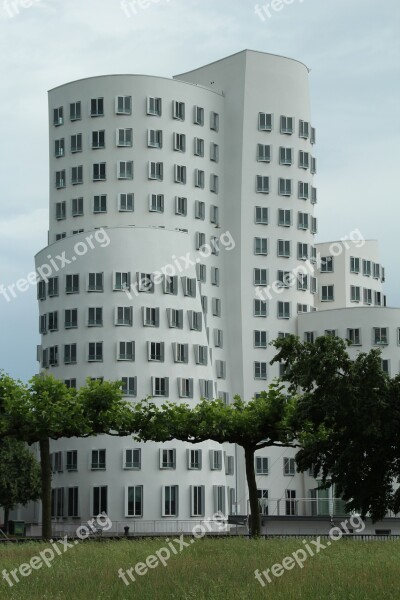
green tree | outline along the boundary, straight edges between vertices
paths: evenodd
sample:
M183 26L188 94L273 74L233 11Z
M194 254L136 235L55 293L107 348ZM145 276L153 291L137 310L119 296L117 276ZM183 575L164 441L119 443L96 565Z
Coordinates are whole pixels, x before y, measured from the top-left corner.
M35 501L39 499L41 490L40 481L40 467L31 451L27 448L26 444L13 438L0 439L0 505L4 510L4 530L8 533L9 512L18 504L26 505L29 501Z
M225 405L220 399L210 400L202 399L196 406L190 407L186 404L167 403L159 406L148 400L136 404L133 409L131 430L137 440L163 442L175 440L197 443L208 440L213 440L219 443L230 443L240 445L244 450L247 481L248 485L251 517L251 535L257 537L260 533L260 520L254 460L256 451L269 446L294 447L295 433L288 424L294 404L294 399L288 401L282 386L271 385L268 391L262 392L259 397L245 402L237 395L232 405Z
M347 508L356 510L365 516L368 512L374 520L382 519L389 509L398 512L400 497L393 484L400 479L400 446L399 442L400 406L400 378L390 379L382 369L379 350L358 354L355 360L351 360L348 353L349 342L330 336L323 336L316 339L314 343L303 342L294 336L278 340L272 343L279 352L271 362L282 362L286 369L283 378L289 385L289 393L295 394L298 398L291 425L300 431L299 440L301 448L295 457L300 471L312 468L315 476L319 473L322 477L322 487L335 486L335 493L347 501Z
M88 380L86 385L77 390L66 387L64 383L51 376L41 374L33 377L27 386L13 380L7 375L0 376L0 437L13 437L29 444L38 443L40 450L42 517L42 537L48 540L51 536L51 485L50 440L74 437L87 437L100 434L117 435L127 435L131 412L129 405L122 397L120 382L94 381Z

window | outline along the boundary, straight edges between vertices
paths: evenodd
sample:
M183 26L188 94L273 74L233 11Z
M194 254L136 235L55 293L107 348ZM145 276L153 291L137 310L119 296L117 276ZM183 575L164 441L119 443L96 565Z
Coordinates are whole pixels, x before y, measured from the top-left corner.
M129 115L132 113L132 97L130 96L117 96L116 99L115 106L115 110L116 114Z
M219 162L219 147L217 143L211 142L210 147L210 160L214 162Z
M264 489L257 489L257 493L259 508L260 514L267 515L268 515L268 490Z
M159 308L145 307L143 307L143 324L144 326L155 327L159 327Z
M301 120L299 122L299 137L306 139L308 139L310 136L310 126L309 122L308 122Z
M60 202L56 203L56 219L58 220L62 220L66 218L66 202L64 201L62 202Z
M297 510L296 491L287 489L285 491L286 500L285 504L286 514L288 516L294 516L297 514Z
M116 145L119 147L132 147L133 143L133 135L132 130L131 128L128 128L124 129L117 129L116 136Z
M125 342L119 342L117 346L118 350L117 355L117 360L122 360L135 361L135 341L127 341L129 342L123 341Z
M71 172L71 182L74 186L75 185L83 183L83 166L81 165L79 166L72 167Z
M116 291L122 290L129 289L131 284L131 280L130 273L128 272L116 272L114 275L114 288L112 288Z
M304 341L308 343L314 343L315 339L315 332L311 331L307 331L309 332L304 332Z
M134 449L125 449L123 452L123 469L134 469L138 470L141 469L141 448L136 448Z
M301 150L299 152L299 168L306 169L308 169L310 165L310 157L309 153Z
M308 289L308 277L307 275L303 273L299 273L297 277L297 289L300 291L307 291ZM303 310L300 312L307 312L307 310Z
M293 163L293 149L291 148L284 147L280 147L279 154L279 163L282 165L292 165Z
M266 238L261 238L257 237L255 238L254 239L254 254L257 255L267 255L268 253L268 239Z
M53 110L53 125L57 126L62 125L63 125L64 121L63 111L63 107L59 107L54 109Z
M65 291L67 293L79 293L79 274L75 274L73 275L66 275L66 280Z
M155 362L164 362L164 342L147 342L148 354L148 361Z
M310 138L311 144L315 144L316 142L316 129L313 127L309 128L311 129Z
M312 204L316 204L317 202L317 189L315 187L311 186L311 202Z
M137 378L138 377L135 376L131 377L123 377L121 378L122 382L122 393L124 396L135 397L137 393Z
M205 264L197 263L196 266L196 276L197 280L203 283L207 282L206 281L206 266Z
M362 259L364 260L362 260L363 275L366 276L371 276L372 271L371 270L371 261Z
M268 220L269 216L267 207L263 207L257 206L255 208L255 223L257 224L268 225Z
M373 269L373 278L378 279L380 278L380 265L377 263L372 263Z
M283 134L293 134L294 130L293 123L294 120L293 117L281 116L280 121L280 132Z
M188 344L178 343L173 343L173 350L174 362L177 363L188 363Z
M214 346L220 348L224 347L223 346L223 332L221 329L217 329L217 328L213 330L214 336Z
M205 512L205 485L195 486L190 485L190 490L191 515L193 517L204 516Z
M170 328L177 328L182 329L183 327L183 310L181 309L175 309L169 308L168 310L167 308L167 313L168 323Z
M175 214L177 215L186 216L187 214L187 198L185 197L175 196Z
M102 362L103 360L103 343L101 342L89 342L89 347L88 360L92 362Z
M213 470L222 470L222 450L210 450L210 469Z
M196 297L196 279L194 278L190 278L185 276L181 278L182 284L182 288L184 296L195 297Z
M176 467L176 450L174 449L160 449L160 469L175 469Z
M266 380L267 378L267 363L265 362L260 362L256 361L255 363L254 361L254 379L259 380Z
M321 301L325 302L330 301L334 301L334 285L324 285L322 286L321 287Z
M154 212L163 213L164 211L164 194L150 194L149 199L149 210L150 212Z
M91 469L94 470L105 470L106 468L106 450L104 449L99 449L101 450L95 449L97 450L92 450L91 455Z
M115 325L132 326L133 320L133 308L130 306L126 307L115 307Z
M174 165L174 181L177 183L185 184L186 182L186 166L178 165Z
M215 361L216 371L216 375L218 379L225 379L226 377L226 362L221 360L217 360Z
M307 260L308 258L308 245L303 243L298 243L298 259L301 260Z
M97 163L93 164L93 181L101 181L106 180L106 163Z
M374 291L374 305L381 306L382 302L381 297L381 292Z
M93 488L93 515L96 516L104 512L106 515L108 511L107 504L107 486L97 486Z
M217 316L220 317L221 315L221 300L218 298L212 298L212 312L213 316Z
M107 211L107 196L105 195L96 195L95 197L94 195L93 208L93 212L96 213L106 213Z
M263 269L255 268L253 271L253 281L254 285L262 286L266 286L267 284L268 276L267 269Z
M92 134L92 149L100 149L105 148L105 133L104 129L99 131L93 131Z
M313 217L311 217L311 232L312 234L316 234L317 232L317 218Z
M219 207L214 205L211 205L210 208L210 222L218 226L219 224Z
M189 310L188 313L189 329L191 330L198 331L202 331L202 312L200 312Z
M260 162L271 162L271 145L257 144L257 161Z
M77 361L77 347L76 343L72 344L68 344L64 345L64 364L75 364Z
M58 277L52 277L48 279L48 296L51 297L55 297L59 295L59 282Z
M162 487L162 516L178 516L178 509L179 489L177 485L170 485Z
M70 141L71 153L75 153L83 151L82 150L82 134L81 133L77 134L71 135Z
M291 243L290 241L282 240L278 240L278 248L277 253L279 257L282 257L289 258L291 254L291 246L290 248Z
M185 119L185 103L183 102L173 101L173 118L177 120L184 121Z
M219 286L220 277L219 276L219 268L217 267L211 267L211 284L217 286Z
M372 303L372 290L370 289L364 288L363 291L363 303L367 305L371 305Z
M210 129L217 132L219 131L219 114L213 111L211 111L210 116Z
M213 381L211 380L199 379L200 393L201 397L208 399L212 399L213 395Z
M195 218L198 219L205 220L205 203L201 201L197 200L195 202ZM205 237L204 239L204 243L200 245L204 245L205 241ZM203 235L205 234L200 234Z
M47 315L45 314L39 316L39 333L42 334L46 334L47 332Z
M55 175L56 177L55 185L57 189L65 188L66 186L66 174L65 170L60 170L62 171L56 171Z
M186 136L187 135L174 132L173 141L173 147L174 151L183 152L187 151L186 150Z
M55 139L54 145L55 143L55 148L54 152L56 158L64 156L65 152L65 143L64 138L56 140Z
M253 332L254 338L254 347L257 348L267 348L267 332L265 331L256 330Z
M311 174L316 174L317 170L317 161L315 157L311 157L311 168L310 170Z
M120 193L118 196L118 210L121 212L133 212L134 210L134 194L132 193Z
M162 112L162 99L158 97L148 97L147 100L147 113L148 115L157 116L161 116Z
M384 327L385 328L379 327L374 327L373 330L373 343L376 345L387 345L388 343L388 328Z
M161 162L149 162L148 169L148 179L162 181L163 179L163 163Z
M299 181L298 188L298 195L299 199L301 199L306 200L310 198L310 187L309 183Z
M73 198L72 201L72 217L81 216L84 214L83 205L83 197L78 197L80 198Z
M118 173L117 175L118 179L133 179L133 161L118 161Z
M143 485L135 485L133 486L128 486L126 489L126 517L143 517Z
M225 514L225 486L218 485L214 485L213 487L214 503L214 509L215 513Z
M292 180L290 179L279 178L278 183L278 191L279 195L284 196L288 196L292 195Z
M269 471L269 463L268 465L269 459L266 457L256 457L255 460L255 467L256 475L268 475Z
M75 486L76 487L70 487L66 488L67 490L67 516L70 517L75 518L79 517L79 488Z
M40 300L45 300L46 298L46 282L42 280L37 282L37 299Z
M360 258L352 257L350 257L350 272L356 274L360 273Z
M148 147L158 148L162 148L162 141L163 136L162 134L162 130L160 130L148 129L148 141L147 143Z
M217 194L219 190L219 179L217 175L213 174L211 174L210 177L210 191Z
M257 175L256 178L256 192L259 193L265 193L265 194L269 193L269 176L265 176Z
M289 209L278 209L278 224L279 226L290 227L292 223L292 211Z
M267 317L267 305L266 301L255 299L253 309L253 313L255 317Z
M361 340L360 329L356 328L358 329L347 329L347 338L351 343L351 345L361 345Z
M73 450L71 451L67 451L66 454L66 470L69 471L77 471L77 450Z
M74 328L78 327L78 322L77 309L66 309L64 312L64 325L65 329Z
M204 125L204 108L198 106L194 106L194 124L202 126Z
M178 394L180 398L193 398L193 379L189 378L177 378L178 388Z
M104 99L102 98L94 98L96 99L91 99L90 110L90 115L91 117L95 117L104 116Z
M78 102L70 103L70 119L71 121L80 120L81 118L81 101L76 101Z
M332 256L327 256L325 257L321 257L321 262L320 269L321 273L328 273L334 272L334 257Z
M277 309L278 307L277 313L278 319L289 319L290 317L290 302L286 302L280 301L277 304Z
M259 112L258 117L258 129L261 131L272 131L272 115L271 113L267 113Z
M390 360L386 359L381 359L381 367L384 372L388 375L390 375Z
M204 139L195 137L194 140L194 154L195 156L204 157Z
M307 230L309 226L309 217L308 213L298 212L298 229L305 230Z
M208 347L206 346L198 345L194 345L195 359L196 364L205 365L209 364L208 363Z
M168 294L177 295L178 289L178 277L176 276L172 276L164 275L163 284L163 290L165 294Z
M297 313L300 314L307 313L308 311L308 306L309 305L305 304L298 303L297 306ZM300 289L299 287L298 289Z
M284 457L283 460L283 472L285 476L294 476L296 472L296 465L295 460L294 458L290 458Z
M197 187L201 189L204 189L205 185L205 175L204 171L199 169L195 169L194 173L195 179L195 187Z

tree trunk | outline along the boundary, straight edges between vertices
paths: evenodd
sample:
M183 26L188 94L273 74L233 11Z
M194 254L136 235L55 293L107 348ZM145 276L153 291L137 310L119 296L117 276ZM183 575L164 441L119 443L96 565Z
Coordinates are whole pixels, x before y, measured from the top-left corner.
M258 537L260 534L260 515L258 498L257 493L257 487L254 464L255 454L255 449L251 447L249 448L244 448L245 452L246 475L249 493L251 521L250 534L253 537Z
M42 538L48 540L52 538L51 509L51 477L50 454L50 442L48 438L39 440L41 465L41 484L42 492L41 496L42 504Z
M4 508L4 533L8 534L9 526L9 508Z

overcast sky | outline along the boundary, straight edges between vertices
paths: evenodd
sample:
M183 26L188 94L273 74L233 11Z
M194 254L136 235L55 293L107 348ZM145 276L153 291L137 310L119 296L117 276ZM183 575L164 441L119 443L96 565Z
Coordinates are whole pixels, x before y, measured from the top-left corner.
M48 171L47 90L71 80L108 73L139 73L170 77L247 48L292 57L306 63L310 69L313 122L317 128L318 142L317 146L319 203L316 208L319 225L318 241L337 240L357 227L366 238L379 239L381 260L387 270L386 290L390 307L400 305L399 240L400 236L399 153L399 127L400 4L398 0L375 1L366 0L288 0L278 12L268 5L264 22L256 15L254 0L156 0L128 1L124 11L119 0L21 0L0 0L0 39L1 73L0 116L1 122L0 153L1 157L0 284L9 285L33 270L33 255L46 244L48 224ZM36 354L38 312L36 302L36 290L31 288L9 303L0 295L0 367L16 377L26 379L37 371Z

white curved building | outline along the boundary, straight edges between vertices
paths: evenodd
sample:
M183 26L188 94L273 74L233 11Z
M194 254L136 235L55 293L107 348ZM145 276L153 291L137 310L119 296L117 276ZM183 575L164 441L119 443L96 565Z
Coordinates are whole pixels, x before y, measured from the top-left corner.
M274 354L268 342L284 334L340 328L335 320L351 323L350 313L367 313L367 308L346 311L355 273L344 277L346 257L335 258L335 270L327 273L318 258L327 255L329 247L312 243L318 227L313 213L318 194L313 180L317 165L314 155L315 131L311 124L308 73L306 65L288 58L247 50L172 79L134 75L110 75L75 81L49 91L50 207L49 245L37 255L41 343L38 353L41 367L72 386L81 386L87 377L124 381L124 393L134 401L145 396L194 403L201 397L220 397L229 403L235 393L249 399L264 389L279 373L279 365L268 365ZM100 436L93 439L62 440L53 444L53 514L56 521L86 520L105 509L113 523L125 524L149 521L189 520L212 516L216 512L247 513L247 489L241 449L217 444L135 444L132 440ZM313 497L316 482L307 474L296 474L292 450L266 449L256 459L258 486L265 514L295 516L308 514L308 506L297 499ZM372 297L384 305L381 287L384 272L373 269L369 280ZM331 285L336 286L331 306L320 293ZM367 255L376 251L371 242L367 253L360 254L361 266Z

